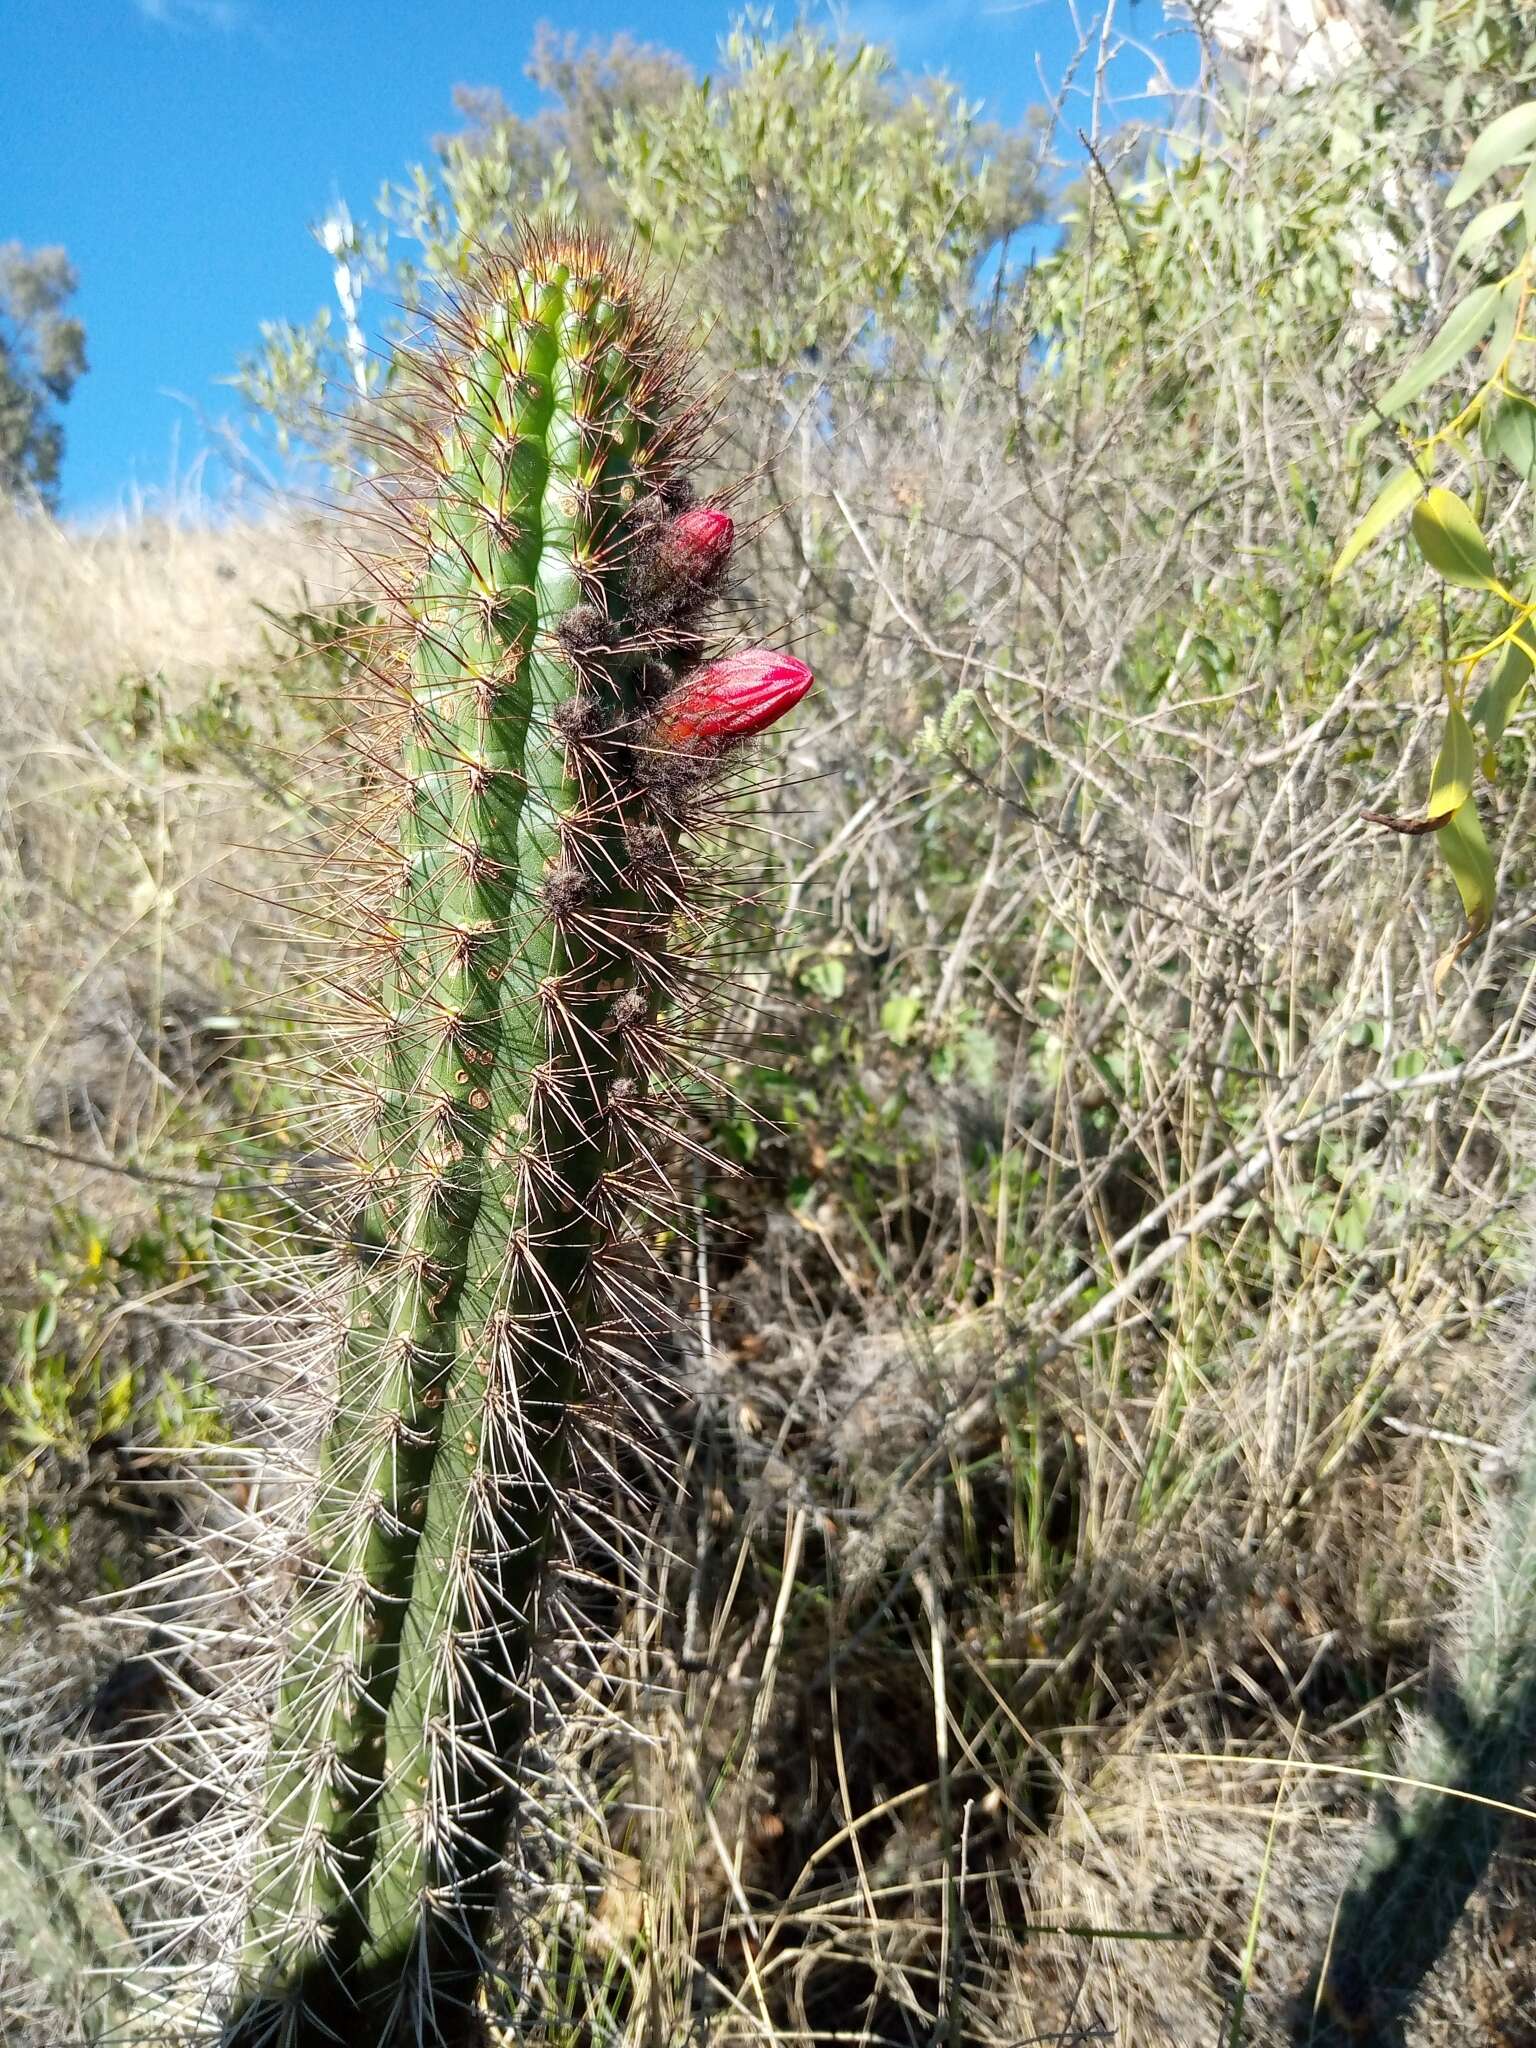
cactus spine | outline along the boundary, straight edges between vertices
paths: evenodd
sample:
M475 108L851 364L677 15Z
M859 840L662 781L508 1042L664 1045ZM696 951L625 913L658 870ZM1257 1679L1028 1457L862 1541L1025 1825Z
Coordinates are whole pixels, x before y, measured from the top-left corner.
M1499 1522L1488 1569L1471 1622L1459 1687L1442 1684L1430 1702L1428 1725L1399 1768L1418 1787L1400 1808L1390 1796L1381 1802L1337 1913L1325 1960L1296 2003L1292 2034L1298 2048L1392 2048L1500 1844L1536 1756L1536 1401L1528 1397L1515 1483Z
M84 2041L126 2043L146 2038L134 2026L138 1956L113 1903L70 1853L52 1819L39 1809L9 1759L0 1753L0 1926L9 1936L15 1961L46 1997L55 2014L77 2027Z
M674 926L688 903L687 832L702 819L717 753L803 695L810 673L784 656L745 711L732 659L701 670L698 619L729 545L729 519L690 502L684 471L699 423L682 390L682 358L637 276L598 240L534 237L484 264L417 362L389 499L406 527L406 565L380 577L395 630L370 664L394 710L396 817L372 833L384 851L385 887L353 907L370 953L352 1059L357 1193L350 1228L347 1327L274 1729L232 2042L335 2040L452 2042L468 2038L511 1804L542 1570L570 1451L571 1414L624 1304L605 1251L654 1168L654 1126L687 1004ZM671 731L657 713L682 699L695 711Z

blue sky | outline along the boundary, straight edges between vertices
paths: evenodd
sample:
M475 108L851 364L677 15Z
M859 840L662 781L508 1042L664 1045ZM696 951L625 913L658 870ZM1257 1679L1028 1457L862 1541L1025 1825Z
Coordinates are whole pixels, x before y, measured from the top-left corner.
M328 267L308 228L337 197L364 218L381 183L427 152L431 136L454 127L453 85L494 84L524 113L539 103L521 71L539 18L598 39L625 29L709 69L734 10L707 0L539 0L527 7L474 0L16 0L0 7L0 77L6 78L9 124L0 197L0 240L64 244L78 268L91 367L66 411L65 511L93 517L142 492L154 497L194 468L210 420L239 413L238 398L219 382L254 344L263 318L308 319L329 296ZM1041 96L1039 74L1056 79L1078 43L1070 6L1059 0L856 0L807 12L889 45L908 68L943 70L995 118L1014 122ZM1159 0L1121 0L1119 23L1189 75L1192 54L1169 48ZM1147 60L1127 52L1114 75L1118 93L1137 94L1148 79Z

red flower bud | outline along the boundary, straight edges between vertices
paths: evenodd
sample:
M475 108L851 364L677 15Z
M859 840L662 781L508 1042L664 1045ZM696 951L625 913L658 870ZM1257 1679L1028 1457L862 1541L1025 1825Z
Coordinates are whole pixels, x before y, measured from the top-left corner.
M693 507L671 520L665 529L664 546L677 556L695 578L702 578L713 573L728 557L734 540L734 524L729 514L715 507L702 505Z
M763 649L754 649L726 656L693 672L663 701L655 721L655 738L661 745L674 748L743 740L766 729L795 706L813 685L813 672L794 656Z

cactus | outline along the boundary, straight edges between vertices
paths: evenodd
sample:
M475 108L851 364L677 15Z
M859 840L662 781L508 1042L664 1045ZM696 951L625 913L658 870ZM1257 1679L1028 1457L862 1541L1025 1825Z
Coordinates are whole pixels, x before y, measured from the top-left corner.
M720 759L804 695L811 673L792 657L745 652L702 665L701 616L727 562L733 529L723 509L692 504L685 473L702 420L684 392L685 358L642 279L600 241L576 234L522 238L513 254L487 257L413 363L383 490L406 539L405 561L379 573L392 630L367 660L385 703L385 727L361 741L372 769L392 757L393 821L367 826L384 878L345 909L365 941L348 1056L352 1193L345 1234L347 1323L279 1696L229 2044L468 2040L511 1812L546 1555L572 1456L572 1418L630 1305L631 1263L616 1254L628 1212L657 1176L657 1134L688 1060L689 837L706 819Z
M1383 1799L1338 1910L1324 1961L1297 2002L1291 2031L1298 2048L1392 2048L1451 1936L1469 1897L1486 1874L1536 1756L1536 1415L1527 1419L1512 1495L1502 1514L1489 1567L1471 1623L1459 1688L1440 1686L1422 1737L1409 1748L1401 1774L1419 1787L1400 1808L1390 1795Z
M52 2011L77 2027L87 2043L134 2040L132 2013L139 2001L136 1984L137 1954L113 1903L70 1853L50 1817L39 1808L8 1757L0 1753L0 1927L9 1936L16 1963L47 1998Z

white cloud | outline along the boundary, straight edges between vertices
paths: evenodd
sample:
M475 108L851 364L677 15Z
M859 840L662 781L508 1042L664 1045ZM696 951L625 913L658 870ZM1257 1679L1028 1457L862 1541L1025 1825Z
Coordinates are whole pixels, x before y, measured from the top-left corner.
M852 5L833 4L828 10L835 26L845 34L894 49L900 56L913 57L956 25L955 0L858 0Z
M1036 11L1043 0L828 0L826 12L833 26L843 33L891 48L905 62L921 62L934 48L960 30L968 35L997 35L1014 26L1007 18Z
M244 14L239 0L134 0L137 10L146 20L175 29L205 29L228 33L241 25Z

